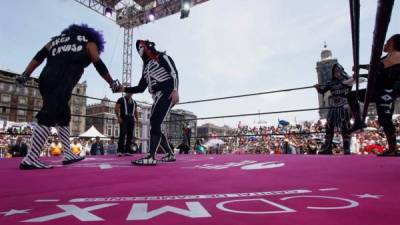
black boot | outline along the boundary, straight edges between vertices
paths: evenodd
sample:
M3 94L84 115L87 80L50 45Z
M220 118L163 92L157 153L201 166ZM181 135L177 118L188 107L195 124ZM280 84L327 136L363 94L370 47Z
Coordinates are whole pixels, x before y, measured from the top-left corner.
M352 133L364 128L368 126L362 121L358 105L355 111L352 111L352 116L354 120L354 123L350 129L349 132Z
M86 158L82 156L79 156L78 158L67 160L63 160L62 163L64 165L68 165L73 163L78 162Z
M387 138L388 145L388 149L383 152L379 154L376 155L378 156L400 156L400 152L397 149L396 136L394 135L388 135Z
M23 162L19 165L19 169L24 170L28 170L45 169L52 169L53 167L53 166L45 164L45 163L40 162L36 162L32 164L28 164L28 163Z
M350 129L350 133L352 133L366 127L366 124L361 120L361 116L359 104L356 98L354 93L353 95L349 96L348 101L354 122L354 123Z
M145 156L139 159L131 161L132 164L140 166L149 165L157 165L157 160L155 159L156 149L157 151L159 144L160 146L161 136L159 135L150 134L150 152Z
M153 166L157 165L157 161L154 156L153 156L149 154L147 155L146 156L136 160L131 161L132 164L140 166L144 166L148 165L149 166Z
M319 150L318 155L330 155L334 154L332 152L332 144L333 136L329 135L326 135L325 139L326 139L323 148L322 146L322 151L320 151Z
M350 139L348 138L343 138L343 145L344 153L345 155L349 155L351 154L350 149Z
M165 162L172 162L176 161L176 158L174 152L169 143L165 135L163 133L161 136L161 142L160 144L165 151L166 153L161 159L160 161Z

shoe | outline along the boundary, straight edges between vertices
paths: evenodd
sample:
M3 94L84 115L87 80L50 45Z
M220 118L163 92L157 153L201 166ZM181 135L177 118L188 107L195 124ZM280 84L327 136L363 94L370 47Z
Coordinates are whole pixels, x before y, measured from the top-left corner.
M325 150L318 152L318 155L332 155L333 154L331 150Z
M84 157L79 157L74 159L68 160L63 160L62 163L64 165L68 165L73 163L78 162L86 158Z
M144 157L136 160L131 161L132 164L139 166L144 166L146 165L153 166L157 165L157 161L153 156L149 155L148 155Z
M172 162L176 161L176 159L175 155L171 153L168 153L162 157L160 161L165 162Z
M19 169L23 170L27 170L42 169L52 169L53 167L53 166L45 164L44 163L38 162L37 165L31 165L24 162L23 162L19 165Z
M123 156L123 154L119 152L117 154L118 158L119 157Z
M376 155L379 157L400 157L400 152L396 150L386 150L383 152Z

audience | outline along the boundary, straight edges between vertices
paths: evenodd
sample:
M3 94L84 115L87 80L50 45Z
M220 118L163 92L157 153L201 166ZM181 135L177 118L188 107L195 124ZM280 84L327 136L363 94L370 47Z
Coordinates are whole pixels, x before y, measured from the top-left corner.
M214 134L210 134L211 138L196 139L194 146L189 147L185 140L177 147L180 153L211 154L317 154L324 140L324 125L321 120L314 122L305 122L301 124L284 126L240 126L234 129L228 137L220 138L224 143L211 146L207 146L207 142L214 138L218 139L218 135ZM368 120L365 132L352 135L351 153L356 154L375 154L381 152L386 145L386 139L376 120ZM0 133L0 157L20 157L25 156L30 145L30 129L24 129L22 133L15 130L11 130L6 134ZM106 154L115 155L117 145L112 137L109 142L102 142L98 136L93 144L91 139L74 139L71 146L73 152L82 156L87 155L102 155ZM56 137L52 136L48 139L48 144L40 156L57 156L61 155L62 151L61 145ZM335 136L335 141L334 152L342 155L341 140L339 136ZM400 117L393 120L396 127L396 132L400 134ZM140 148L135 152L141 152Z

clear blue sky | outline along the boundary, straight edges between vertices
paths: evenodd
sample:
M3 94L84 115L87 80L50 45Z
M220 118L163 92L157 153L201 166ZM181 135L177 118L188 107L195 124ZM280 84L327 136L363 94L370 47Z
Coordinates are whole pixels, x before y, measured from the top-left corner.
M325 40L335 56L349 72L352 65L352 58L349 11L348 0L332 0L328 1L314 0L299 1L287 0L213 0L191 9L190 17L182 21L177 14L133 30L135 39L149 39L154 41L160 50L166 50L174 59L180 74L180 89L181 101L184 101L311 85L317 82L315 67ZM121 80L122 62L123 30L111 21L71 0L15 0L2 2L2 12L0 16L0 68L21 73L33 55L53 36L72 23L84 23L103 31L107 42L105 52L102 57L114 77ZM177 106L195 113L200 117L234 114L285 110L298 108L317 107L317 94L313 89L304 91L267 95L223 101ZM368 63L370 55L373 28L376 10L376 1L368 0L361 0L361 63ZM120 96L110 92L107 85L96 73L93 66L89 66L81 79L88 82L87 95L115 99ZM304 113L261 116L261 119L275 124L277 117L293 121L314 120L318 118L317 112L304 112ZM396 1L388 34L400 33L400 4ZM240 121L251 123L259 117L246 117L244 118L231 118L208 121L221 125L225 124L234 125ZM141 75L141 60L134 50L133 63L133 84L137 83ZM133 97L151 102L150 95L146 92ZM33 74L39 75L40 69ZM200 125L206 121L199 121Z

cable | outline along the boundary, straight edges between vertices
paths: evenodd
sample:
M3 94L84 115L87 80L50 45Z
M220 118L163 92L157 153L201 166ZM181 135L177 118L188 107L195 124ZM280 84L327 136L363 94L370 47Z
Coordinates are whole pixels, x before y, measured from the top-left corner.
M277 133L257 134L244 134L226 135L222 135L204 136L200 136L192 137L189 139L218 138L224 138L233 137L237 138L244 137L254 137L277 136L296 135L304 135L321 134L325 134L325 132L291 132L287 133ZM0 132L0 135L22 136L30 136L33 134L17 134L4 132ZM69 137L74 138L78 138L76 137L83 138L96 138L97 136L90 137L86 137L74 136L72 135ZM171 136L167 139L173 140L177 139L181 139L184 137L171 137ZM55 134L53 134L48 136L53 136L57 137L59 135Z
M116 103L116 101L94 97L78 94L72 93L72 96L74 96L86 98L96 100L104 101L114 103ZM30 85L24 85L23 87L38 89L39 89L38 86ZM15 85L15 83L14 82L6 81L0 81L0 83L3 83ZM146 102L134 100L139 103L141 103L147 105L151 105L151 104ZM39 83L38 82L36 78L32 78L33 82Z
M238 95L222 97L212 98L200 100L196 100L183 102L176 104L179 105L195 103L212 101L223 100L227 99L236 98L246 97L260 95L276 93L293 91L298 90L302 90L312 88L314 88L314 86L306 86L304 87L293 88L278 90L270 91L253 93L247 94Z
M106 120L106 121L109 120L113 121L117 119L114 118L100 117L86 115L76 114L71 114L72 117L81 117L97 119ZM0 106L0 108L4 108L12 110L31 111L29 112L40 112L40 110L26 108L22 108L9 106Z
M204 136L199 136L189 138L192 139L213 138L222 138L233 137L237 138L244 137L251 137L256 136L254 137L263 136L276 136L295 135L305 135L320 134L324 134L327 132L291 132L287 133L276 133L258 134L244 134L226 135L222 135ZM169 137L167 138L172 140L176 139L183 139L183 137Z
M213 101L230 99L235 98L239 98L252 96L270 94L283 92L287 92L307 89L314 88L314 86L303 86L305 87L301 87L284 89L269 91L252 93L239 95L221 97L211 98L207 99L195 100L183 102L178 103L177 105L189 104L202 102L206 102ZM80 97L84 97L90 99L105 101L109 102L116 103L116 101L87 96L73 93L72 95L75 96ZM25 87L38 89L38 87L36 86L29 85L25 85ZM135 100L136 102L148 105L152 105L149 103ZM0 81L1 82L10 84L14 84L14 82L2 81ZM324 85L319 85L322 86L326 86ZM37 82L36 79L35 82Z
M314 108L298 109L292 110L274 111L269 112L253 113L244 114L226 115L222 116L206 117L191 119L178 120L174 120L164 121L165 122L174 122L191 121L202 120L215 119L224 118L241 117L252 116L263 115L272 114L289 113L296 112L311 111L328 109L331 107L322 107L320 108Z
M243 114L227 115L219 116L207 117L188 119L178 120L174 120L164 121L164 123L182 122L187 121L207 120L212 119L226 118L239 117L253 116L262 115L272 114L289 113L296 112L311 111L328 109L331 107L323 107L319 108L313 108L299 109L289 110L277 111L263 112L253 113ZM70 114L72 115L70 116L91 118L105 120L109 120L113 121L117 119L113 118L100 117L77 114ZM39 112L40 110L31 109L7 106L0 106L0 108L4 108L16 110L28 111Z

